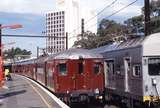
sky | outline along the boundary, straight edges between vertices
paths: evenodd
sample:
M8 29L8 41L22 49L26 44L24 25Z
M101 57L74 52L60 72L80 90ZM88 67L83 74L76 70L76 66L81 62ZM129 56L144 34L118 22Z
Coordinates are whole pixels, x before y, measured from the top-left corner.
M56 8L55 4L55 0L1 0L0 7L0 24L4 25L21 24L23 25L23 28L17 29L10 29L6 28L2 30L3 35L4 34L14 34L39 35L43 35L42 32L45 31L45 13L49 11L54 11ZM3 37L2 39L2 43L5 44L5 49L13 47L18 47L32 51L32 56L36 56L36 48L37 46L41 47L45 47L46 43L45 42L46 39L42 38L11 38ZM123 23L123 21L134 16L140 15L141 13L141 9L144 5L144 0L138 0L136 3L117 14L109 18L110 19L116 20L118 22ZM81 7L85 8L86 7L94 10L98 13L100 11L106 6L112 3L115 0L79 0L80 2ZM114 12L136 0L117 0L117 2L110 7L106 9L103 13L98 16L98 21L99 21L104 18L105 18ZM11 45L6 45L11 42L15 42L15 44Z

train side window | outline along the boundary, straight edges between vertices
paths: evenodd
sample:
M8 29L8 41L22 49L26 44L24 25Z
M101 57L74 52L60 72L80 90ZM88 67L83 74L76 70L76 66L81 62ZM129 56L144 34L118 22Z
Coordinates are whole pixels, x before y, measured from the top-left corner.
M114 60L108 60L106 61L107 65L107 72L110 73L115 74L114 65Z
M79 62L81 63L78 63L78 73L81 74L82 74L84 69L83 64L83 62Z
M63 64L59 64L59 71L60 75L67 75L67 68L66 63L61 63Z
M120 64L116 65L117 70L116 68L116 73L117 75L121 75L121 66L119 65Z
M100 73L100 63L95 63L94 66L94 73L96 74Z
M44 73L44 69L40 67L37 68L37 73L39 74L43 74Z
M139 77L140 75L141 70L141 66L139 65L134 65L133 68L133 76L135 77Z
M50 67L48 70L48 75L49 77L53 77L52 69Z

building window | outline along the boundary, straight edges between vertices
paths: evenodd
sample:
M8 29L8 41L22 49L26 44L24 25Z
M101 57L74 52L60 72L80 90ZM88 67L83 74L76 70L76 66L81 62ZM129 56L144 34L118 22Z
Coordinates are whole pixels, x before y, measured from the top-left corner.
M134 66L133 67L133 76L135 77L139 77L140 75L141 70L141 66L140 65L136 65Z

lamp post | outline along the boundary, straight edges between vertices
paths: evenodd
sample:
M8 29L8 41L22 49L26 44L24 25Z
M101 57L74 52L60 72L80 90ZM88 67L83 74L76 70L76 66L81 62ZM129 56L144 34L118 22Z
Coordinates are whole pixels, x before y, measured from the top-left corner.
M18 24L12 25L2 26L0 23L0 87L2 87L4 82L3 79L4 81L3 69L3 65L2 52L2 29L4 28L8 28L13 29L22 28L22 25Z

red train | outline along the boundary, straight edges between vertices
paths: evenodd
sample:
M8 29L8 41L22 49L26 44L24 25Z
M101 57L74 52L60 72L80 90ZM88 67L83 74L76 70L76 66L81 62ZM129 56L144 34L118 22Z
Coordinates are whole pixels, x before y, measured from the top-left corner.
M84 49L71 49L60 53L45 57L41 57L37 59L33 59L31 60L18 62L12 65L12 71L18 74L24 75L33 79L39 82L51 90L52 90L55 95L63 100L63 101L68 102L87 102L91 100L89 99L102 99L102 97L104 89L104 80L103 59L101 55L92 53L88 50Z

